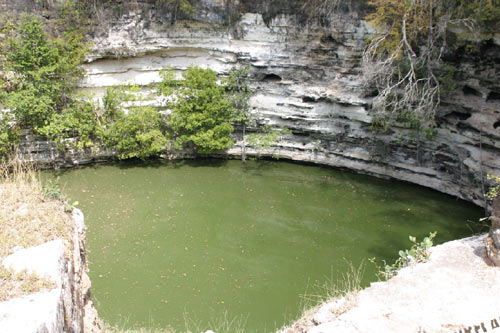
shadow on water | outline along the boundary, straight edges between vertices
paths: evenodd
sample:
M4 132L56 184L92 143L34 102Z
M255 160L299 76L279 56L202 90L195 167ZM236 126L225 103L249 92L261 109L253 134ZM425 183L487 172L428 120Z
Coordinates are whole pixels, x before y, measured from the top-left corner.
M109 166L113 166L123 170L138 168L143 168L158 169L167 166L176 169L186 166L195 168L202 167L221 167L227 164L228 159L212 158L180 159L178 160L167 160L156 158L142 160L137 158L133 158L125 160L113 160L108 162L87 164L69 168L62 168L48 171L57 176L65 175L79 169L87 169L97 171L100 169L105 168Z

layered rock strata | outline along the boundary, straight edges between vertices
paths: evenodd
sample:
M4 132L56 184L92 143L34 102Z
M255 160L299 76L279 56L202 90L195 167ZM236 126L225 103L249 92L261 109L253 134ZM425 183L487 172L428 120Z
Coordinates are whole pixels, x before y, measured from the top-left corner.
M259 152L249 149L249 154L276 155L285 158L344 168L381 177L395 178L429 187L487 207L483 194L488 191L487 173L500 174L500 88L499 77L500 43L498 37L483 42L480 58L450 55L450 60L457 68L457 89L445 98L437 115L438 129L433 140L426 140L410 129L394 127L384 135L372 133L373 118L372 97L366 94L362 55L366 41L374 32L363 19L365 12L350 11L334 15L328 27L300 26L297 15L276 15L265 22L261 13L250 12L242 14L232 26L221 25L225 20L220 1L202 1L194 20L172 22L167 15L152 4L142 2L125 14L105 20L92 37L94 48L84 67L87 73L79 89L93 93L96 99L104 95L106 87L133 83L142 86L143 101L165 111L164 101L153 93L152 85L160 80L159 69L172 67L178 74L193 65L211 68L224 76L233 67L249 65L251 69L251 83L254 93L251 99L252 111L261 124L287 128L293 131L271 149ZM112 152L73 152L61 154L48 143L25 141L22 150L27 157L61 165L80 164L113 156ZM239 142L226 154L239 156ZM241 140L241 134L236 133L237 140Z

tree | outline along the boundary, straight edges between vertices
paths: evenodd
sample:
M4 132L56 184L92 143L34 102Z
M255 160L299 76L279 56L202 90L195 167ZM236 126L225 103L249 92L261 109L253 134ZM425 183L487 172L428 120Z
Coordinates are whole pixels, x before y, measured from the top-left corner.
M248 84L249 67L246 66L239 69L233 68L230 72L228 77L225 82L230 99L234 109L233 118L233 122L240 125L242 129L241 159L244 164L246 160L246 129L248 125L254 122L250 113L250 107L249 100L252 92Z
M109 127L106 134L105 139L109 146L117 148L119 159L137 158L144 159L158 155L167 145L167 140L160 129L161 119L159 112L150 107L138 107L130 110L127 114L119 112L113 122Z
M23 15L19 23L13 27L12 37L7 40L7 54L4 65L3 72L8 74L3 77L3 87L10 87L3 90L2 99L2 104L13 112L18 124L23 127L41 128L49 121L52 115L63 110L72 99L72 90L77 79L82 77L83 71L78 65L82 63L83 57L86 51L81 37L74 33L66 33L64 38L49 40L43 29L43 24L36 16Z
M369 42L364 57L367 78L375 87L379 93L374 100L374 109L378 111L378 121L386 127L394 122L407 123L416 130L427 129L427 134L432 134L436 111L440 104L442 94L454 88L453 80L454 68L444 63L443 56L449 45L448 34L448 25L460 26L471 34L481 30L488 34L493 34L500 18L500 8L495 0L372 0L368 2L375 7L375 12L367 16L367 20L381 32Z
M171 23L174 24L180 14L183 14L187 16L192 15L196 10L192 3L199 0L156 0L157 2L162 3L166 3L171 11L172 12L171 17Z
M6 158L19 140L19 128L33 128L38 134L44 134L43 128L49 124L54 116L62 114L67 106L75 103L73 99L73 89L75 81L83 75L83 71L79 66L87 49L82 40L75 30L64 33L62 38L49 39L39 18L33 15L24 14L17 23L9 21L5 24L0 35L0 108L8 111L0 113L0 158Z
M127 110L123 107L124 103L138 100L132 92L139 88L134 86L114 87L107 88L102 104L87 100L82 97L69 105L64 112L53 115L48 124L38 131L59 145L60 149L64 149L68 140L75 149L99 149L103 146L116 149L118 158L123 159L135 158L144 159L158 155L169 145L163 130L163 121L159 112L151 107L135 106Z
M172 70L162 70L161 75L163 80L160 85L160 92L165 95L173 95L173 101L169 102L168 106L172 111L172 115L167 123L171 130L174 140L174 147L179 150L188 142L194 144L198 153L203 154L208 154L231 147L233 143L232 136L234 129L231 123L234 108L227 94L225 87L217 83L217 73L210 69L203 69L199 67L191 67L182 74L183 80L177 80Z

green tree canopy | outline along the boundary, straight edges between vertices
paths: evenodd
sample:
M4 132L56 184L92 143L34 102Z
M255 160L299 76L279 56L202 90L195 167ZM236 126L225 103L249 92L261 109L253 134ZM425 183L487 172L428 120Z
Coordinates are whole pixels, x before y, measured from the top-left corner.
M165 70L161 73L163 80L160 86L160 91L166 95L174 94L174 101L168 103L168 107L173 111L168 124L171 129L174 140L174 147L178 149L182 148L184 144L189 142L195 145L198 153L205 154L211 153L231 147L233 143L232 136L234 129L231 123L234 107L228 97L225 87L217 83L217 72L210 69L205 69L198 67L191 67L182 74L184 80L177 80L172 70Z
M66 33L64 39L49 39L44 31L42 22L37 17L29 15L23 15L19 23L12 26L10 33L11 37L7 39L5 47L7 54L2 70L5 74L2 78L2 90L0 103L13 112L19 125L25 127L39 128L45 125L54 114L61 111L71 100L72 91L75 81L83 75L83 71L77 66L82 63L86 49L81 37L74 33Z

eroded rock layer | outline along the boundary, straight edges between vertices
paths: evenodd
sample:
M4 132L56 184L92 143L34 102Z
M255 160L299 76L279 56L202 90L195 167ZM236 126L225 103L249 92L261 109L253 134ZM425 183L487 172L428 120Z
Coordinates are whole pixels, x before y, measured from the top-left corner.
M437 115L438 124L437 133L432 140L426 140L410 129L394 128L384 135L372 133L372 98L366 92L362 58L365 42L374 32L363 19L366 9L353 0L351 11L341 11L331 19L328 27L302 26L299 15L282 10L263 12L259 1L252 7L242 0L240 5L250 11L242 14L228 24L227 7L222 1L204 0L193 20L172 21L169 13L152 4L141 2L121 15L113 15L111 9L98 13L103 20L93 34L93 50L85 66L87 73L79 88L102 97L106 87L132 83L143 86L143 101L165 110L162 99L153 94L152 84L160 82L159 70L169 66L179 73L192 65L211 68L221 74L227 74L231 67L249 65L251 69L251 85L254 91L251 101L252 108L260 123L289 128L293 133L262 154L345 168L382 177L389 177L427 186L487 207L483 193L488 190L487 173L500 174L500 91L499 74L500 46L498 38L484 41L480 58L457 54L449 55L449 60L456 67L457 89L445 98ZM33 158L60 165L87 162L112 156L111 151L95 153L70 152L63 155L51 144L29 140L21 147L25 153L31 153ZM226 153L236 156L241 153L238 143ZM249 154L257 152L249 148Z

